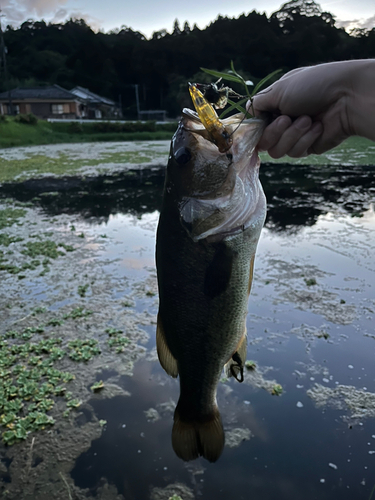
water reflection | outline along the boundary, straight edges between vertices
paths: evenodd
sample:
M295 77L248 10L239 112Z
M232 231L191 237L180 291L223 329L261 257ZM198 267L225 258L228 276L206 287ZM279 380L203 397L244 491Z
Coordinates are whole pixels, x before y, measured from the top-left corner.
M340 167L334 166L299 166L263 164L259 175L267 198L267 212L266 227L273 231L282 231L295 232L316 223L319 216L329 212L348 214L354 217L361 217L369 208L375 197L375 167L361 166ZM105 175L94 177L43 178L31 180L20 183L7 183L0 186L0 197L12 197L23 202L32 202L40 206L51 215L62 213L79 214L88 221L93 218L93 223L97 223L99 217L105 223L111 214L133 214L138 216L160 210L165 171L165 166L159 168L129 171L115 176Z
M156 361L145 361L136 365L133 378L123 377L115 381L131 393L131 397L91 402L97 417L109 421L103 433L78 460L71 474L77 485L89 488L94 497L101 477L107 478L126 499L149 499L151 487L161 487L178 482L186 483L197 497L223 499L231 497L294 500L332 500L369 500L374 484L375 419L361 406L365 393L375 394L373 362L375 354L374 310L375 254L374 183L374 168L362 168L284 167L263 165L261 176L270 205L269 218L258 245L254 282L247 320L249 342L248 357L256 362L259 380L245 372L245 384L232 381L218 384L218 401L226 432L242 429L251 431L250 437L234 447L226 447L220 459L213 465L202 459L186 464L176 458L170 445L170 433L173 416L171 411L163 413L161 405L178 399L178 384L165 375ZM82 230L108 234L102 254L113 261L109 266L122 278L131 274L127 262L114 262L114 256L123 258L127 251L138 259L142 248L147 248L147 266L152 260L154 234L161 195L164 174L160 171L151 187L134 173L134 184L117 198L116 189L117 179L109 178L113 185L101 182L106 195L92 191L90 196L97 206L90 209L83 185L73 204L69 198L69 189L54 195L43 196L34 201L52 215L58 209L81 215ZM339 392L342 386L353 389L353 397L334 398L332 406L319 406L309 394L316 388ZM143 208L146 202L139 202L143 188L149 189L150 213ZM275 382L283 386L282 397L271 396L268 389ZM158 411L161 419L152 422L145 414L151 408ZM31 200L36 193L13 192L17 199ZM154 306L155 299L144 297L142 308ZM136 279L149 277L148 270L142 269ZM2 195L11 196L13 191L3 186ZM130 248L129 242L136 234L136 248ZM47 181L43 189L51 191ZM306 285L314 278L316 285ZM151 348L156 340L151 336Z

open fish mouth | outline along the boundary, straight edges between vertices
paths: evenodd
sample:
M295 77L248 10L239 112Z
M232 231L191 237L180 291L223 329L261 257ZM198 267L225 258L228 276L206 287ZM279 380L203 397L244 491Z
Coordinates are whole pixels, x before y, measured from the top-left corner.
M181 222L195 242L208 237L220 239L246 229L264 213L264 194L258 177L260 162L256 146L263 132L266 122L261 119L244 120L244 115L240 113L222 121L226 129L232 136L232 143L230 149L224 153L219 151L218 147L207 132L197 113L188 109L184 109L182 120L172 142L172 155L177 156L183 152L195 165L195 173L196 187L187 195L182 196L179 205Z

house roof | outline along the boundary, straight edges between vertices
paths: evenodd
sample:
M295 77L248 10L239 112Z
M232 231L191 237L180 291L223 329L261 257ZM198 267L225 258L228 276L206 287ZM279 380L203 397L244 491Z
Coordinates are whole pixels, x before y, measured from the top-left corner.
M95 104L93 103L100 104L105 104L111 106L115 106L116 103L112 100L108 98L100 96L92 92L87 89L80 86L75 86L71 91L71 93L84 100L85 100L90 103Z
M23 88L19 87L10 91L10 95L11 99L19 100L28 99L44 99L73 100L77 100L77 95L73 94L67 90L55 84L55 85L43 87L37 87ZM9 99L9 91L5 91L7 92L0 93L0 99Z

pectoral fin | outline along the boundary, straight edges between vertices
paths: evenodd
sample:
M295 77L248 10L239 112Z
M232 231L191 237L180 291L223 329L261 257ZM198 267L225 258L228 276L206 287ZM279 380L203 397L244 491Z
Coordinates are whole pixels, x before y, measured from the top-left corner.
M175 378L178 376L178 369L177 362L170 350L167 344L161 320L158 314L157 322L156 339L156 344L159 361L164 370L171 376Z
M254 255L251 260L250 265L249 279L248 288L248 295L250 295L252 285L253 277L254 265L255 255Z
M224 369L227 377L233 376L237 381L242 382L244 381L243 372L244 366L246 359L247 345L247 341L246 328L245 326L245 331L235 351L230 359L225 365Z

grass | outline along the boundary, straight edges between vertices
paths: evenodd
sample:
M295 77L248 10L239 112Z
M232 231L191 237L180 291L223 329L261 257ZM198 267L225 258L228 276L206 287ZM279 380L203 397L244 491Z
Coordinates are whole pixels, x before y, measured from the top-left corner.
M150 162L157 156L162 156L167 160L167 152L163 152L151 150L145 151L131 151L111 152L105 151L96 158L74 158L62 152L56 157L51 157L44 154L29 154L28 157L20 159L5 159L0 157L0 182L10 182L16 179L21 180L32 177L37 177L43 174L64 175L69 174L73 174L83 167L94 167L106 164L138 164Z
M157 125L153 122L137 123L111 123L107 122L89 123L82 124L73 122L61 123L52 123L42 120L38 120L36 124L30 124L20 123L9 117L4 121L0 121L0 148L5 148L19 146L39 145L63 143L93 142L102 141L123 141L146 140L169 140L172 136L176 124L167 123L162 125Z
M15 145L28 145L62 143L104 141L148 141L158 139L170 139L176 124L170 123L164 126L160 125L158 131L154 123L137 124L129 123L125 124L101 122L90 124L68 123L51 123L39 120L35 125L19 123L9 119L5 122L0 120L0 147ZM39 177L44 174L61 175L71 175L83 168L95 167L99 169L110 164L138 164L151 162L160 157L160 164L166 164L168 156L167 148L156 147L152 148L142 147L140 151L138 145L132 150L116 151L104 146L98 155L92 157L76 153L74 149L64 148L54 153L53 157L35 151L25 152L17 160L12 154L8 160L6 151L2 156L0 150L0 182L20 181L32 177ZM356 137L352 137L336 148L322 155L312 155L308 157L295 159L286 157L276 160L271 158L267 153L261 153L261 159L263 163L269 163L299 165L375 165L375 144L367 139ZM126 126L130 129L142 126L148 130L120 132L115 130ZM3 224L0 216L0 229Z
M263 163L269 162L272 163L286 163L294 165L351 165L375 165L375 143L367 139L360 137L351 137L335 148L321 155L313 155L303 158L294 158L284 157L280 159L273 159L266 153L261 153L260 156Z

